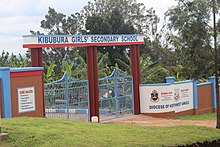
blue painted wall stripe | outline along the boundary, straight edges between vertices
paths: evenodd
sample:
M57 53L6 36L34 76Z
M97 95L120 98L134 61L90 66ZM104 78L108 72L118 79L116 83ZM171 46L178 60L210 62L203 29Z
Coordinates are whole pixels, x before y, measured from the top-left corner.
M197 84L197 80L194 79L193 82L193 103L194 109L197 109L198 107L198 93Z
M177 84L181 84L190 83L194 81L192 80L185 80L187 81L183 81L175 82L173 83L177 85Z
M19 72L32 71L44 70L44 68L42 67L26 67L24 68L12 68L11 67L10 72Z
M213 108L216 108L216 86L215 77L213 76L211 77L209 77L209 82L213 83L212 84L212 104Z
M2 88L2 101L3 113L2 111L3 118L10 118L12 117L12 113L11 98L10 83L10 68L8 67L0 67L0 71Z
M89 113L88 109L69 109L69 113L78 114L88 114ZM67 109L46 109L46 112L51 113L49 112L56 113L67 113ZM109 114L111 111L112 110L106 109L100 109L99 112L101 115Z
M175 77L165 77L166 81L166 83L173 84L174 84L175 80Z
M203 82L205 83L200 83L196 85L198 86L203 86L208 85L213 83L211 82Z
M139 86L168 86L173 84L167 83L159 83L157 84L139 84Z

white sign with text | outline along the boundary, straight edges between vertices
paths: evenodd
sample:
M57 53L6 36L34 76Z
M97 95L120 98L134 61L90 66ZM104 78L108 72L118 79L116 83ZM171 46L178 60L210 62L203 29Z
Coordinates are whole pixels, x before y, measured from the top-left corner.
M23 47L26 48L46 47L51 47L70 46L104 46L123 45L133 45L144 44L144 35L138 34L113 34L105 35L99 34L97 35L27 35L23 36L24 40Z
M141 113L161 113L175 111L175 112L179 112L193 109L193 85L192 81L187 83L169 84L164 84L153 86L155 85L149 86L151 85L141 85L140 88L140 105Z
M18 88L18 112L21 113L34 111L36 110L35 103L35 88L33 87L26 87L24 88Z

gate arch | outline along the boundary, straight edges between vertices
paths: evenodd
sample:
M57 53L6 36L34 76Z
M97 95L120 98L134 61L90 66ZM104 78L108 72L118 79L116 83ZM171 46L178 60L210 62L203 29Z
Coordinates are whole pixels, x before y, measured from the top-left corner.
M81 46L87 46L86 52L88 69L87 72L89 84L90 109L90 118L93 116L97 116L99 119L99 101L98 82L97 59L97 46L109 46L126 45L130 45L131 57L131 67L132 71L131 71L133 79L134 99L134 114L140 114L140 109L139 86L140 82L141 84L140 63L140 50L139 45L144 43L144 35L130 34L116 34L112 35L29 35L23 36L24 39L23 48L27 48L31 49L31 65L34 67L43 67L42 60L42 48L57 47ZM74 38L79 38L78 42L74 41L73 37ZM106 38L104 39L97 39L99 38Z

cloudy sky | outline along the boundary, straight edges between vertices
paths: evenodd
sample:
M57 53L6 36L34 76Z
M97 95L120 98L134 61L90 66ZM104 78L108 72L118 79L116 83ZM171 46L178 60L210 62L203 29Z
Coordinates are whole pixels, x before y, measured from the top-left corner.
M30 35L29 31L32 30L37 31L35 30L40 30L40 21L44 19L45 13L46 15L49 7L55 8L56 11L63 13L67 15L74 13L81 10L83 6L87 4L88 0L0 0L0 9L1 7L0 14L0 54L4 50L9 52L13 52L15 54L22 53L20 54L25 54L26 50L21 47L23 42L22 37L24 35ZM167 9L175 4L175 0L138 0L136 1L144 3L147 8L153 7L155 9L158 16L163 17L163 14Z

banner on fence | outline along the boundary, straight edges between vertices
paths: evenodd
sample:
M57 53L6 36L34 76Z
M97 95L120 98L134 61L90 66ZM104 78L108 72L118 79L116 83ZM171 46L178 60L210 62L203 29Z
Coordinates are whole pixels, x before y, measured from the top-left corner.
M193 85L192 81L187 83L181 83L162 85L164 84L158 85L141 85L140 88L140 101L141 113L161 113L175 111L175 112L179 112L188 110L193 109Z

